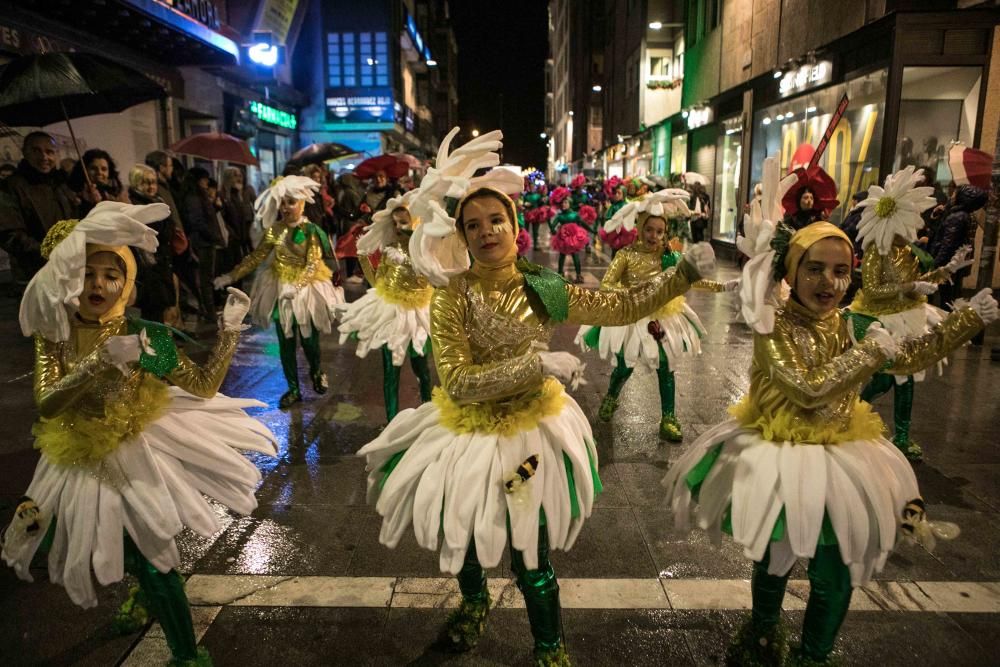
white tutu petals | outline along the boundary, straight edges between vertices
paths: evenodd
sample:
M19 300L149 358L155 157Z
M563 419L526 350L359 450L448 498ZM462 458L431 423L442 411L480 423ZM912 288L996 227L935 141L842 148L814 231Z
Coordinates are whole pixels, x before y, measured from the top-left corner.
M228 398L222 395L204 401L172 386L166 412L137 436L107 455L96 469L53 465L42 456L26 494L56 520L55 538L49 554L49 578L64 586L73 602L85 608L98 604L90 569L103 586L120 580L124 574L123 531L127 532L144 556L163 573L179 565L180 559L174 539L185 525L207 538L222 528L203 492L244 515L256 509L255 489L261 478L259 470L235 449L239 448L276 455L276 438L267 428L244 413L243 408L263 406L257 401ZM18 554L3 553L3 558L22 579L30 580L28 569L42 535Z
M280 299L282 284L270 267L262 267L257 273L251 292L251 305L250 312L253 324L264 329L270 325L274 308L278 306L279 320L285 338L293 337L296 322L302 337L311 337L313 327L324 333L331 333L334 321L332 311L334 306L345 302L343 287L335 287L330 281L320 280L309 283L297 290L291 299Z
M601 327L597 351L603 359L616 363L616 354L622 352L627 367L632 368L642 365L655 369L659 367L659 347L663 349L671 366L675 367L683 354L699 355L702 350L701 343L704 327L695 311L684 302L682 312L665 317L658 320L665 336L658 343L649 332L648 327L651 318L645 318L630 325ZM583 338L592 327L585 325L579 329L575 341L585 353L588 349Z
M882 568L895 544L905 502L919 496L916 479L909 464L896 447L883 438L830 445L799 444L764 440L758 433L741 428L737 422L731 420L708 431L685 452L664 478L678 528L687 528L689 514L695 510L699 526L717 537L726 511L729 507L733 536L748 558L759 561L771 545L770 574L786 575L797 558L813 558L826 514L837 538L842 559L851 572L852 585L861 586ZM700 488L696 511L685 477L720 442L721 450ZM786 531L781 541L771 542L771 534L783 508Z
M393 549L411 522L418 543L426 549L438 549L439 535L443 537L440 547L441 571L457 575L462 567L469 542L474 539L479 562L487 568L499 565L507 539L507 517L509 513L512 548L522 551L528 569L537 568L537 547L540 509L544 510L550 548L566 550L571 548L585 520L592 513L595 484L590 462L597 469L597 455L589 423L577 404L568 395L559 414L543 418L534 428L507 436L484 432L457 434L439 424L439 410L433 402L400 412L379 437L358 452L367 457L369 499L383 518L380 542ZM517 494L506 494L503 480L533 454L539 458L535 473ZM570 459L580 513L574 518L564 455ZM384 476L382 469L396 453L406 450L380 490L379 486Z
M358 300L336 306L337 316L341 323L338 328L341 344L345 343L350 335L356 333L358 338L357 356L364 357L372 350L387 345L392 353L394 366L403 366L410 345L417 354L422 356L430 332L429 307L409 309L386 301L372 287Z

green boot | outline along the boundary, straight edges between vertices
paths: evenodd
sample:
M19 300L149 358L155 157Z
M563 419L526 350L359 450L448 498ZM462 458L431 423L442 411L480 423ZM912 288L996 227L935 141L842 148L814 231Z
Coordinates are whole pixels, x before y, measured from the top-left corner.
M113 619L113 625L115 632L121 635L128 635L138 631L147 625L150 619L144 596L138 584L129 587L129 596L116 613Z
M291 389L282 395L279 401L279 408L286 409L290 408L294 404L302 401L302 397L300 393L297 389Z
M534 651L534 663L535 667L571 667L571 662L563 644L553 649L536 648Z
M192 659L180 659L174 658L168 663L170 667L213 667L213 662L207 650L203 647L197 647L197 657Z
M909 437L912 418L912 408L915 380L910 376L905 383L896 383L893 388L894 394L894 435L892 441L910 462L918 462L922 460L922 448Z
M614 414L618 407L618 398L609 394L603 399L599 409L598 416L599 420L603 422L610 422Z
M485 629L491 600L487 590L484 600L472 601L463 599L458 609L452 612L448 617L446 621L445 635L452 649L459 652L464 652L470 650L476 646Z
M842 664L841 661L831 656L827 656L824 660L817 660L804 655L800 646L797 646L792 649L788 662L786 664L790 667L837 667Z
M922 462L922 449L919 444L908 437L908 431L902 431L895 434L892 441L900 451L904 454L905 458L911 462Z
M683 436L681 426L675 415L671 413L662 415L659 430L659 438L674 442L682 442Z
M788 653L787 631L781 622L764 632L755 631L753 620L748 619L734 637L726 652L726 665L730 667L779 667L783 665Z

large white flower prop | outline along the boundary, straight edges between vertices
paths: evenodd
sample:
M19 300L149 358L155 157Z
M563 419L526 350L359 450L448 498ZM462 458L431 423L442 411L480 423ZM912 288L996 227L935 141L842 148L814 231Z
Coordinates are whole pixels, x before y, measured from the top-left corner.
M743 267L739 289L740 309L746 323L759 333L767 334L773 331L775 312L782 305L784 300L779 281L774 280L774 264L776 252L772 246L779 223L783 217L782 200L787 192L797 181L797 176L793 173L781 179L778 158L766 158L763 164L762 193L761 200L752 202L750 213L744 216L744 235L737 236L737 248L751 259Z
M268 229L277 221L281 202L285 197L290 196L297 200L303 200L310 203L314 202L315 193L319 190L320 184L308 177L294 175L276 178L269 188L259 195L254 204L255 210L264 230Z
M434 167L429 169L410 204L411 215L422 220L410 238L409 247L412 265L416 272L426 277L435 286L446 286L451 277L469 269L470 263L466 246L456 229L456 221L450 207L472 190L485 186L509 194L518 194L524 186L520 174L508 169L493 169L483 176L473 177L477 170L496 167L499 163L498 151L502 145L502 133L497 130L482 135L451 151L451 143L460 129L456 126L442 141Z
M689 216L690 212L686 204L691 195L685 190L676 188L669 188L648 194L638 200L629 203L624 206L610 219L605 223L604 228L606 232L611 233L621 230L631 231L635 229L640 214L646 213L650 216L666 218L672 216Z
M931 196L934 188L927 186L919 186L923 178L913 165L887 177L884 188L873 184L869 189L868 198L861 202L863 209L858 226L858 238L866 249L873 243L881 255L886 256L890 253L894 237L898 235L908 242L916 241L918 231L925 225L920 214L925 210L936 205L936 200Z
M61 221L51 229L43 244L43 251L48 253L48 261L35 275L26 288L20 305L19 322L24 336L39 335L53 342L68 341L70 334L69 316L79 308L79 297L83 290L88 243L112 247L133 246L152 253L158 246L157 233L147 224L163 220L171 214L166 204L134 205L108 201L97 204L86 217L78 221L72 220Z

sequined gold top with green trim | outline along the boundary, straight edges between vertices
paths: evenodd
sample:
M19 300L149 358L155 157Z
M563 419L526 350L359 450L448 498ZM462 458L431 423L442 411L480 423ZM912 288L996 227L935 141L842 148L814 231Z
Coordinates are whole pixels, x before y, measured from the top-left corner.
M893 245L888 257L881 255L875 246L871 245L866 251L862 263L862 289L858 291L850 307L850 311L874 317L902 312L921 306L927 302L926 296L914 293L906 293L902 291L905 284L917 281L922 281L940 284L949 280L951 275L946 269L941 268L922 274L918 260L908 245Z
M641 242L635 242L616 253L600 284L600 290L612 291L625 289L650 279L662 272L664 252L661 248L648 246ZM660 318L682 312L686 299L679 295L654 313L655 317ZM692 284L691 288L720 292L724 291L723 285L719 282L701 279Z
M447 287L435 289L431 306L431 336L436 364L441 383L449 398L458 404L506 402L532 396L541 390L544 378L536 344L548 345L556 323L545 314L545 307L536 292L526 286L526 278L513 263L492 269L476 263L469 271L451 280ZM660 272L652 279L619 291L593 291L560 282L553 287L564 291L569 303L565 323L610 326L626 325L650 315L669 301L683 294L699 277L693 266L683 260L672 274Z
M34 394L40 417L33 430L36 436L36 445L50 462L65 465L89 465L97 462L126 439L135 435L158 416L168 401L165 383L138 365L131 366L127 375L103 359L101 351L108 338L128 334L129 325L125 318L118 318L104 325L90 325L77 321L72 324L70 341L59 343L35 336L35 357ZM239 332L223 331L206 364L198 366L180 350L176 350L176 365L163 376L166 381L198 397L209 398L216 394L224 379L238 342Z
M957 347L971 339L982 326L981 318L970 308L961 309L923 336L902 344L891 367L875 341L867 339L853 345L847 320L836 309L821 319L791 298L784 308L777 313L773 332L769 335L755 334L749 393L730 411L742 425L759 431L769 440L825 444L876 437L882 432L882 421L858 396L861 386L875 373L887 367L891 372L906 375L927 368Z
M262 264L273 251L274 257L270 267L280 282L301 287L314 282L329 281L332 277L332 272L325 261L332 257L324 232L311 223L303 222L297 227L293 228L280 221L268 228L260 244L229 273L234 282L249 274Z
M406 244L396 243L386 247L393 251L382 250L377 269L374 268L369 257L362 255L359 260L366 278L376 291L386 302L409 309L417 309L427 307L431 300L433 289L425 278L416 274L410 262L408 250Z

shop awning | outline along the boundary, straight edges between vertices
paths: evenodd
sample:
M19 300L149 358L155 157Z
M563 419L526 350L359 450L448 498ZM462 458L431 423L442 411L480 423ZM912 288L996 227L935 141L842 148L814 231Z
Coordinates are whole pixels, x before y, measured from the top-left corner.
M157 62L172 66L199 65L236 65L239 58L239 44L206 23L214 22L214 6L207 2L202 6L197 3L192 3L199 9L188 14L157 0L94 0L90 2L66 2L62 0L33 0L22 7L26 10L40 14L46 19L64 24L71 29L127 46L141 53L155 53Z

